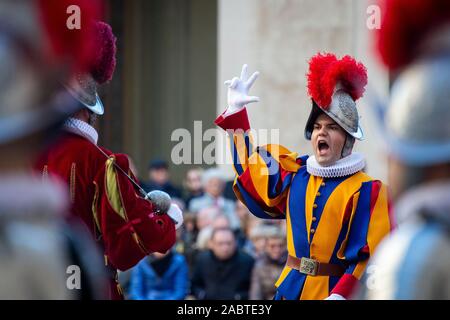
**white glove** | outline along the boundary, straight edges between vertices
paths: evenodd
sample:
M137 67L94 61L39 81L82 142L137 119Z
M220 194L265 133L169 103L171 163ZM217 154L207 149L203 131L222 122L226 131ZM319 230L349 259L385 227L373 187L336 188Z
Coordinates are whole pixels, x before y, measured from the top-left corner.
M224 115L229 115L234 113L242 109L246 104L259 101L259 97L253 96L248 96L248 92L251 87L257 78L260 72L254 72L250 78L247 77L247 69L248 67L245 63L242 68L241 74L240 78L235 77L231 80L225 81L225 83L228 87L228 107Z
M338 294L334 294L334 293L332 294L328 297L325 299L323 300L347 300L344 297Z
M182 226L183 222L184 221L182 212L178 205L172 203L167 213L168 216L172 219L175 224L175 228L177 229Z

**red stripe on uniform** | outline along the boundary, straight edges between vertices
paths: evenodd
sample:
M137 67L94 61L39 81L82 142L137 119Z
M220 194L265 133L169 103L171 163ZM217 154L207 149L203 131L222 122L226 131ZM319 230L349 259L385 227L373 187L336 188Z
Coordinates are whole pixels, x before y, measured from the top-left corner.
M348 298L349 298L358 283L359 282L357 278L350 274L344 274L340 279L336 285L331 292L331 294L338 294L342 296L347 299Z
M253 182L251 178L250 172L251 171L247 170L242 174L238 177L238 178L244 188L249 194L253 200L255 200L262 210L273 213L282 214L286 211L281 211L279 210L283 208L275 207L268 207L260 197L254 186Z
M349 201L348 201L344 212L343 223L343 224L349 221L350 219L353 207L353 196L352 196Z
M370 201L370 216L371 216L375 205L379 195L382 185L381 181L377 180L373 180L375 181L372 181L372 185Z

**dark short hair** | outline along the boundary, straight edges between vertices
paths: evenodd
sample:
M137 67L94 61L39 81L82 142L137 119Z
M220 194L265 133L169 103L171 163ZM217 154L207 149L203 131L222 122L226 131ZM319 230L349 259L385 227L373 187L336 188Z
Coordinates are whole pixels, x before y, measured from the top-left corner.
M168 169L168 163L164 160L160 159L157 159L150 161L148 165L148 169L150 170L155 169Z
M223 231L228 232L232 234L234 240L236 240L235 234L233 230L231 228L227 227L222 227L220 228L214 228L211 234L211 235L210 239L213 240L216 234L219 232Z

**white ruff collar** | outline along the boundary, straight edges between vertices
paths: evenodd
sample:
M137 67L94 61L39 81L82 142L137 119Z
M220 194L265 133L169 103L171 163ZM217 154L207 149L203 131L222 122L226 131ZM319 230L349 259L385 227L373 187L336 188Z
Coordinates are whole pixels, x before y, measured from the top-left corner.
M307 165L307 172L312 175L321 177L326 178L331 178L348 176L362 170L365 166L365 160L363 156L359 153L353 153L348 156L339 160L334 164L330 166L326 167L320 165L315 158L315 156L310 156L307 160L306 167Z
M83 121L71 117L65 122L64 127L66 130L76 134L84 137L88 139L95 144L97 144L98 138L98 134L95 128Z

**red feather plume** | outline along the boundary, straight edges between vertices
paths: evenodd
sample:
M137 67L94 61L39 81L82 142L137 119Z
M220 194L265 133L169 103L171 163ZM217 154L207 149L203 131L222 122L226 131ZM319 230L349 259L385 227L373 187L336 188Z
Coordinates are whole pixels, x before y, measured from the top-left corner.
M93 51L95 43L94 35L92 32L92 26L95 21L101 19L104 11L103 1L97 0L37 0L36 5L41 23L44 27L46 39L49 44L48 52L45 52L48 61L52 62L56 61L70 63L73 72L83 72L88 70L93 58ZM71 14L67 12L69 7L75 5L80 9L80 29L70 29L66 26Z
M380 0L379 2L383 16L382 19L381 28L375 33L376 39L377 49L385 65L392 70L399 69L412 61L418 53L417 50L423 39L442 25L450 22L450 1L446 0Z
M115 70L116 64L116 38L113 33L111 26L106 23L102 22L97 22L94 27L95 28L96 56L93 61L91 69L91 74L96 82L100 84L103 84L111 80Z
M367 71L364 65L347 55L338 60L334 54L320 54L320 53L311 58L309 65L309 71L307 75L308 83L308 93L315 102L322 108L327 109L331 102L333 94L337 84L341 85L343 90L347 92L355 101L362 97L367 83Z

